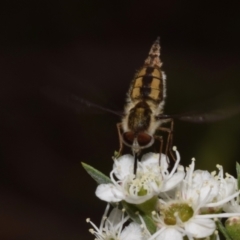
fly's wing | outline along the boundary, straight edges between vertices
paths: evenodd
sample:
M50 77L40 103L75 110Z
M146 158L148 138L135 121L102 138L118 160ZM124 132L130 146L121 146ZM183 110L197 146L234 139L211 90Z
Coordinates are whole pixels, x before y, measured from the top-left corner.
M59 105L69 107L75 110L76 112L81 113L95 114L99 113L106 112L119 116L122 116L121 112L115 111L97 104L89 101L84 98L79 97L75 94L74 94L69 91L54 87L48 86L41 88L41 93L45 98L58 104Z
M207 113L196 113L196 112L180 114L173 114L167 115L169 114L163 114L156 116L156 119L160 120L177 119L183 121L195 123L209 123L224 120L232 117L239 114L240 112L240 106L236 106L231 108L218 110L209 112Z
M71 95L72 99L73 99L81 104L82 104L90 108L92 108L99 109L99 110L114 114L118 116L122 116L123 115L119 112L103 107L97 104L91 102L85 99L79 97L75 95Z
M122 116L121 112L115 111L110 108L112 107L102 107L105 105L101 103L107 102L106 94L101 91L101 89L96 82L90 81L77 74L71 74L70 71L65 70L64 71L65 67L55 65L49 62L46 67L47 68L52 79L52 83L41 87L40 92L41 95L45 100L53 102L59 106L62 107L70 108L79 114L101 114L105 112L111 113L118 116ZM94 102L92 102L86 99L90 99ZM95 104L99 102L101 104Z

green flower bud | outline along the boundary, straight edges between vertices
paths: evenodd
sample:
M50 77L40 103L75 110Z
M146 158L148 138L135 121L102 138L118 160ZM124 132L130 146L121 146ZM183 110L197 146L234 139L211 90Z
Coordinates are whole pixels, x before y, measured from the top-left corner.
M225 226L228 233L233 240L240 240L240 217L231 217L227 219L225 223Z

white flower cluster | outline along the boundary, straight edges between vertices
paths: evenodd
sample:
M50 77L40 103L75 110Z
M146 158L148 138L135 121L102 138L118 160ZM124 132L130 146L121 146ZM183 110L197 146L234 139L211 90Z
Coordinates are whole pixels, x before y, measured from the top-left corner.
M185 169L180 164L180 156L175 147L176 157L176 162L170 172L168 158L163 154L157 154L149 153L143 156L141 161L137 163L136 173L134 175L134 158L130 155L124 155L114 161L113 169L110 174L111 183L107 183L98 185L96 192L97 197L109 203L117 203L118 207L114 207L108 218L109 204L108 205L99 228L90 221L94 228L89 231L95 235L97 240L178 240L188 239L192 240L201 238L214 237L213 239L219 239L218 233L215 221L221 218L240 216L240 210L238 198L239 193L237 185L237 179L227 173L225 178L222 166L217 166L218 172L209 173L209 171L195 170L195 160ZM133 205L136 210L134 218L128 215L128 209L122 208L127 205L131 208ZM150 229L146 217L153 223L154 230Z
M134 159L132 155L124 155L114 161L113 169L110 174L112 184L103 184L99 185L96 191L96 195L102 200L109 202L118 202L123 200L129 203L140 204L150 199L154 196L158 196L161 192L165 192L170 190L177 186L179 182L183 180L185 174L183 168L180 164L179 166L180 156L177 160L174 167L170 173L168 171L168 161L165 155L161 153L161 159L159 159L159 154L149 153L144 155L141 161L142 162L138 162L137 171L135 176L134 172ZM117 180L114 180L116 176Z

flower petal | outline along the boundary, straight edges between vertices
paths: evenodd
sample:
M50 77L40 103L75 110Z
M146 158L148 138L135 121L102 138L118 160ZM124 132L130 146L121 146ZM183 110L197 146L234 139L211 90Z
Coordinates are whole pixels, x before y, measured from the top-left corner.
M95 192L96 196L102 200L104 201L111 202L118 202L125 198L124 197L123 193L119 190L112 184L100 184L97 188Z
M183 235L177 230L174 228L169 227L167 228L160 233L156 238L156 240L181 240L183 239Z
M237 191L237 179L235 179L235 178L231 176L231 177L226 179L226 186L224 186L224 190L226 191L226 196L230 196L231 195L235 192Z
M160 154L152 153L146 153L148 154L144 154L141 159L141 164L142 162L143 166L153 168L161 166L162 169L168 169L169 165L169 160L165 154L161 153L161 156ZM157 170L159 173L158 167Z
M145 166L159 166L159 154L154 153L150 152L151 153L147 153L143 155L141 159L141 163Z
M116 208L113 208L108 217L109 222L111 222L112 226L115 226L121 222L123 213L120 209Z
M240 213L240 206L237 202L231 201L228 203L227 203L223 206L223 210L226 212L231 213Z
M179 171L175 173L171 178L166 181L164 181L161 189L162 192L168 191L174 188L178 184L182 181L185 175L184 171Z
M139 240L143 239L143 237L141 229L139 224L135 223L131 222L133 223L131 223L127 226L125 228L122 232L119 239L122 240Z
M133 174L134 160L133 156L129 154L126 154L114 160L113 168L115 176L120 180L122 180L127 176L130 174Z
M194 218L187 222L185 224L185 229L188 233L192 234L194 238L204 238L209 236L212 235L216 228L215 222L213 220L209 219L198 219Z

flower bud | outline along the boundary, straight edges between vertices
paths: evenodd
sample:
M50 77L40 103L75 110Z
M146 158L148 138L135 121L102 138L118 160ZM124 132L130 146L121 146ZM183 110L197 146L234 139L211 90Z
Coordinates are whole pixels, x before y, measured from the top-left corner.
M240 240L240 217L231 217L226 220L225 225L227 231L231 238L231 239L236 240Z

